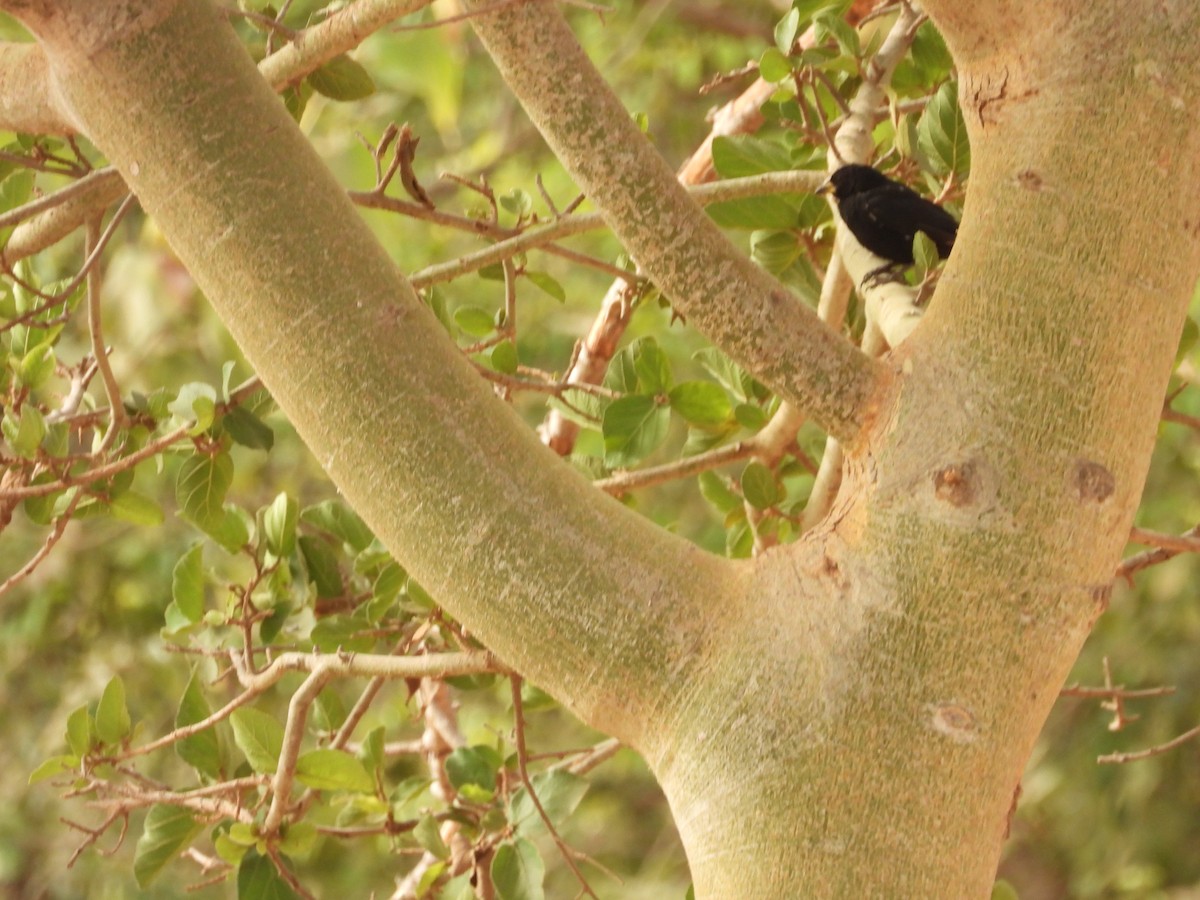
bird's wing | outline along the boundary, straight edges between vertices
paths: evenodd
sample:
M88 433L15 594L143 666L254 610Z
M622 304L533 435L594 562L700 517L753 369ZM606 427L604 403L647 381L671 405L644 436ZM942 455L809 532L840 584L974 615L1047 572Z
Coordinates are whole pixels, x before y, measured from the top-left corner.
M946 259L953 247L959 223L945 210L903 185L892 183L884 187L874 189L861 195L862 211L880 227L891 229L906 236L910 242L918 231L925 233L935 244L941 257Z

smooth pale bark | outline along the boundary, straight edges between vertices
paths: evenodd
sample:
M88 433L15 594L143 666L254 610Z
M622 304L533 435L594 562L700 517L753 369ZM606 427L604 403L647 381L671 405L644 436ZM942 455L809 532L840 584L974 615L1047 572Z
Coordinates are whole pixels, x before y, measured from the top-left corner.
M848 451L846 484L831 516L801 543L760 561L756 633L731 635L664 755L651 760L671 800L701 896L987 896L1024 762L1053 699L1094 619L1100 614L1142 487L1174 348L1200 264L1196 226L1198 135L1195 67L1186 58L1197 37L1196 13L1180 4L1057 4L1049 14L1032 2L945 6L972 29L961 73L975 160L963 229L930 313L891 361L902 375L895 394ZM612 108L580 67L554 8L527 2L479 18L476 24L510 85L581 184L604 165L613 148L590 146L581 136L618 126L558 115L584 82L588 110ZM639 190L615 176L590 195L614 221L626 215ZM1148 161L1112 148L1112 136L1133 133L1161 149ZM648 254L642 265L653 278L664 277Z
M971 4L981 29L946 2L947 35L959 61L975 163L961 237L926 319L887 363L893 380L824 344L852 385L823 409L848 432L846 484L830 516L801 541L744 566L711 560L597 495L553 459L457 358L209 6L197 1L9 3L44 39L57 89L151 211L331 476L400 558L475 634L598 726L636 742L666 787L701 897L987 897L1020 773L1046 713L1106 594L1143 482L1176 339L1197 273L1197 73L1188 56L1200 29L1190 5L1151 3ZM581 69L553 5L511 5L479 22L510 83L536 120L612 221L628 223L660 193L597 159L615 149L587 142L587 133L622 134L620 106L593 94L588 116L553 116ZM803 353L788 346L825 335L791 313L771 324L789 329L750 348L803 394ZM628 226L629 249L657 279L694 248ZM666 234L701 235L689 206L664 192ZM724 285L731 271L718 253L678 277ZM714 322L731 332L741 300L714 289ZM1147 159L1110 150L1110 140L1136 131ZM1043 14L1055 17L1045 36L1024 34ZM856 402L880 385L888 390L866 411Z

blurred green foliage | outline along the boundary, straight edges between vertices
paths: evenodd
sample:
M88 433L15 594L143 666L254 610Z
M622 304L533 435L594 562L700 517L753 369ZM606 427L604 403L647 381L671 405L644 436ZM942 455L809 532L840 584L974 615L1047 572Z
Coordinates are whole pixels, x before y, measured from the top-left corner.
M10 897L215 897L232 895L230 882L189 890L206 878L197 865L137 849L141 833L171 848L198 830L177 816L137 814L114 857L118 828L71 861L84 836L60 819L96 826L103 815L29 775L47 760L80 753L73 739L117 745L132 733L138 744L203 716L235 694L213 663L174 651L191 639L215 648L233 639L221 629L229 585L245 585L265 559L274 565L262 589L280 615L258 624L279 639L327 650L387 648L367 627L431 616L431 599L334 505L334 491L281 415L259 393L228 409L229 389L253 374L150 222L133 213L106 256L105 335L123 392L143 395L147 434L193 417L206 452L182 447L140 465L83 523L70 527L47 560L5 600L0 619L0 702L8 730L0 751L0 788L13 800L0 811L0 883ZM1074 671L1074 681L1099 685L1106 657L1115 680L1128 686L1172 685L1173 695L1129 703L1138 720L1114 734L1096 700L1061 699L1032 761L1001 873L1022 900L1062 897L1167 898L1200 889L1200 784L1194 743L1142 762L1098 767L1096 755L1159 744L1200 722L1200 614L1190 595L1197 562L1182 557L1138 575L1132 588L1119 588ZM698 86L753 59L783 81L818 67L824 76L772 97L759 135L719 141L713 154L722 177L824 165L824 149L808 140L839 110L830 90L849 93L858 81L857 60L877 48L887 21L855 30L836 16L846 4L797 2L794 16L767 2L643 3L621 0L603 17L567 9L584 46L672 164L684 160L709 131L704 114L747 83L745 77L702 97ZM413 172L439 209L472 216L487 212L485 199L438 174L487 179L506 227L530 216L553 217L534 176L561 210L578 193L500 82L465 22L432 30L384 30L288 99L302 127L347 189L368 190L376 180L373 146L390 122L407 122L420 141ZM651 293L642 298L605 386L623 395L611 402L572 401L591 417L574 462L591 473L667 461L758 431L778 404L765 389L709 346ZM560 823L563 838L623 880L584 866L599 896L654 899L685 896L687 867L661 793L635 753L622 751L587 776L587 790ZM754 541L746 505L770 517L754 526L790 539L813 479L801 456L819 459L825 436L805 425L797 453L776 470L741 464L647 489L628 499L649 517L716 552L747 555ZM935 30L926 23L894 81L897 116L876 129L882 161L929 190L970 172L950 60ZM531 251L531 276L519 282L520 332L476 357L504 373L521 366L561 373L612 277ZM714 210L713 216L764 265L813 303L829 238L827 209L809 198L778 197ZM385 896L418 850L437 844L436 828L418 827L413 837L296 841L295 872L318 896ZM453 681L467 751L450 766L454 785L487 806L512 751L512 711L507 680L485 677ZM1138 524L1176 534L1200 521L1199 456L1193 426L1165 424ZM205 741L149 756L139 772L182 790L246 757L241 774L270 768L249 749L269 730L249 712ZM461 346L500 333L503 283L485 272L436 289L430 301ZM409 272L480 248L473 235L386 213L363 213L402 269ZM527 685L526 718L533 755L586 747L602 739ZM546 897L574 896L578 887L543 829L503 844L502 876L519 880L532 845L546 867ZM415 741L423 727L407 686L394 683L373 705L355 734ZM4 531L2 576L19 567L47 537L28 505ZM242 847L241 892L273 890L274 869L255 854L253 837L225 827L212 840ZM72 275L82 249L76 237L33 259L28 276L45 288ZM57 386L37 342L23 342L16 376L49 397ZM86 321L76 314L51 339L56 359L70 364L89 352ZM334 682L313 717L327 732L355 701L361 686ZM1193 354L1183 357L1174 410L1200 417ZM608 234L592 231L570 245L605 262L618 261L622 250ZM379 764L389 785L428 777L411 753ZM280 722L299 678L289 677L253 707ZM532 427L547 414L544 394L517 394L512 401ZM267 33L248 18L234 23L256 57L267 52ZM824 44L800 53L792 41L815 13ZM285 24L303 28L324 6L312 0L289 6ZM4 433L11 446L29 442L39 423L15 419ZM4 209L22 203L34 186L9 177ZM359 609L320 608L355 591L372 600ZM310 779L357 779L328 760ZM417 811L437 805L420 789L406 801ZM47 191L65 182L42 173L36 186ZM93 384L90 404L103 406L103 393ZM229 519L222 500L246 511ZM330 806L323 823L348 813Z

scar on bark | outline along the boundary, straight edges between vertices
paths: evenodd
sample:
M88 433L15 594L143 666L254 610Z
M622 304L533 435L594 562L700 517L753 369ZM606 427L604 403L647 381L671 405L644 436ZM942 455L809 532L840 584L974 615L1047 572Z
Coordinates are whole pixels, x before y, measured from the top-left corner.
M935 472L933 478L935 495L938 499L957 507L969 505L976 497L976 465L971 462L949 464Z
M1115 478L1107 468L1098 462L1084 459L1077 459L1070 476L1080 501L1100 503L1108 499L1115 492Z
M964 706L954 703L940 703L932 707L932 716L931 723L934 730L944 735L957 743L971 743L978 737L977 730L977 721L973 713Z
M975 89L972 99L981 126L998 123L1000 117L1001 107L1007 102L1022 100L1035 96L1040 92L1036 88L1009 94L1010 71L1006 66L1001 75L999 86L995 88L990 87L991 79L984 79Z
M1019 780L1014 789L1010 806L1006 819L1004 838L1008 839L1011 833L1012 822L1017 810L1019 799L1022 793L1022 786Z

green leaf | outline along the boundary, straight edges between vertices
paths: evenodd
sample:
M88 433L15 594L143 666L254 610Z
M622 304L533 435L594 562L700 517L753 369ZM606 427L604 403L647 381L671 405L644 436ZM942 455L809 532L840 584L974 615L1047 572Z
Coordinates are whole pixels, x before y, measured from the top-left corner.
M188 621L195 625L204 615L204 544L197 544L182 556L170 576L170 598L175 601L175 605Z
M492 313L476 306L462 306L455 310L453 318L457 326L466 334L476 338L484 337L492 333L496 327Z
M222 365L221 390L221 398L223 403L228 403L231 399L231 381L233 372L236 366L236 361L231 359L225 361Z
M671 408L691 424L704 428L716 428L727 424L732 417L732 405L726 392L719 386L710 382L700 381L688 381L678 385L669 392Z
M162 509L156 501L137 492L127 491L111 499L109 505L109 511L115 518L138 525L150 526L162 524L164 518Z
M305 821L290 823L285 827L279 846L280 851L292 859L307 859L316 847L319 840L320 834L315 824Z
M749 399L753 380L740 367L721 351L715 348L706 348L693 354L692 358L698 362L714 379L738 399L743 400Z
M314 536L304 535L299 538L298 544L305 563L309 578L316 586L319 597L324 598L340 597L344 591L342 576L335 553L325 540Z
M734 178L755 175L773 171L787 171L793 168L791 150L780 142L749 135L717 136L712 143L713 166L723 178Z
M221 424L227 434L238 444L252 449L271 450L275 439L273 429L261 420L258 416L241 406L236 406L229 409L221 420Z
M543 884L545 873L544 863L534 844L522 837L514 841L501 844L492 860L491 875L498 900L544 900Z
M194 421L194 425L189 429L189 433L194 436L202 433L212 425L215 415L217 396L216 389L206 383L192 382L181 386L176 398L168 407L171 413L185 421Z
M660 403L654 396L636 394L615 399L605 410L602 423L605 451L605 463L613 467L627 467L640 461L656 450L666 438L670 420L670 410L668 405Z
M709 204L706 211L718 225L729 228L784 230L815 226L831 215L828 205L820 196L802 194L782 194ZM796 160L791 148L771 140L750 135L720 136L713 141L712 150L714 167L725 178L750 176L775 171L787 171L796 168Z
M573 813L589 788L589 783L586 779L562 770L553 770L533 776L531 780L536 795L551 822L558 824ZM532 838L544 831L544 823L526 789L522 787L512 796L510 820L526 835Z
M1200 328L1193 319L1189 317L1185 320L1177 350L1175 361L1177 367L1189 353L1200 338Z
M52 493L44 496L27 498L23 503L22 507L27 517L37 525L49 525L58 514L66 508L68 496L73 496L80 489L74 488L69 490ZM32 481L32 485L42 484L52 481L56 477L51 473L47 472L35 477ZM64 501L59 505L60 500Z
M341 790L371 793L375 788L375 783L360 761L348 752L333 749L323 748L304 753L297 760L295 774L296 779L311 789L335 791Z
M803 253L802 245L793 230L757 230L751 236L751 256L761 267L774 274L780 274L792 265Z
M776 476L768 467L756 461L747 464L742 474L741 481L742 492L747 502L758 509L765 510L777 504L784 496L784 491Z
M375 92L375 84L367 69L344 54L336 57L310 74L306 80L316 92L336 101L350 101L362 99L369 96Z
M347 652L359 653L369 652L375 648L376 638L368 622L355 615L338 615L323 617L311 630L310 639L316 649L324 653Z
M369 771L380 771L385 761L385 726L378 726L370 731L363 740L358 756Z
M351 547L354 553L360 553L370 545L374 537L371 531L357 514L343 503L336 500L328 500L306 508L301 513L301 521L332 534Z
M184 738L174 744L175 751L182 760L204 775L215 778L221 774L221 754L219 736L214 726ZM203 721L211 715L211 709L204 695L197 673L193 672L186 687L176 715L175 726L181 728Z
M918 29L914 37L910 51L913 62L921 69L923 83L928 84L936 83L947 76L953 69L953 60L941 34L932 22L926 21Z
M254 771L263 774L273 774L277 768L284 737L283 728L274 717L251 707L243 707L234 711L229 718L234 732L234 740Z
M759 406L749 403L742 403L735 406L734 411L735 419L741 426L750 430L756 431L764 427L769 419L768 414Z
M544 292L561 303L566 301L566 294L565 290L559 282L545 272L527 270L524 274L530 281Z
M77 769L80 761L79 757L72 755L57 755L45 760L29 775L27 783L32 785L40 782Z
M945 82L927 104L917 126L919 147L933 165L936 173L943 176L953 173L961 177L967 174L970 168L970 149L964 120L957 101L957 82Z
M135 847L134 874L140 888L146 889L162 870L203 828L187 811L178 807L160 804L152 807L146 817L142 834Z
M797 204L784 195L771 195L709 204L705 211L717 225L723 228L753 231L761 229L784 230L799 228L800 222Z
M446 759L445 764L446 772L452 786L459 790L468 785L475 785L489 791L495 791L497 774L503 762L494 750L484 745L457 748Z
M766 81L774 83L782 81L790 76L792 72L792 66L785 53L776 47L769 47L762 54L758 63L760 76Z
M815 44L824 44L831 36L837 44L842 54L849 57L858 58L861 54L861 48L857 31L843 18L828 10L814 15L813 20Z
M118 744L131 733L132 727L130 715L127 707L123 682L120 676L114 676L105 687L96 711L95 727L97 735L103 743L113 745Z
M533 204L532 197L525 191L518 188L514 188L498 198L500 206L505 210L520 219L528 217L533 212Z
M517 348L514 342L510 340L504 340L492 348L488 356L492 368L498 372L511 375L516 374L519 364L519 358Z
M23 167L15 170L6 176L0 184L0 212L6 212L24 204L30 198L34 184L34 172L30 169Z
M213 454L195 453L184 460L179 470L176 487L176 500L184 515L201 528L218 524L224 516L223 503L225 495L232 481L234 470L233 461L227 452L220 452Z
M295 900L296 894L279 873L272 861L251 851L244 856L238 868L237 881L237 900Z
M938 252L935 244L924 232L917 232L914 238L913 251L917 277L922 278L931 270L936 267L939 260Z
M991 895L991 900L1019 900L1019 895L1015 888L1008 882L1002 879L994 883Z
M412 833L418 845L440 859L446 859L449 855L449 851L440 834L439 823L432 815L425 815L419 820Z
M87 755L91 749L93 736L95 732L93 719L86 705L78 708L72 712L68 718L66 726L66 739L68 746L74 755L81 758Z
M243 509L232 507L222 507L218 516L209 522L197 523L202 530L230 554L238 554L250 541L250 524L248 516Z
M669 390L672 383L672 373L669 359L653 338L642 338L631 345L630 349L638 386L641 393L656 394Z
M286 557L292 553L296 545L296 531L299 514L299 508L296 500L285 492L278 495L263 514L263 526L268 548L276 557Z
M280 95L289 114L295 122L299 122L313 93L313 89L309 81L305 80L297 86L287 87L282 90Z
M801 20L800 13L797 9L791 8L776 25L774 31L775 45L782 54L790 54L792 50L798 33Z
M442 875L446 868L446 862L440 861L429 866L424 872L418 882L415 889L415 895L418 897L424 897Z
M24 458L31 459L35 457L40 444L47 430L42 413L28 403L21 407L20 417L14 418L11 413L5 415L0 426L5 437L16 454Z
M698 477L700 491L705 500L723 515L727 514L741 507L741 500L737 494L728 487L723 477L710 470L701 473Z
M834 16L843 16L853 0L793 0L792 5L799 13L801 25L805 23L822 10L829 10Z
M53 342L47 341L35 346L25 354L18 366L16 374L20 383L31 390L35 390L44 384L54 372L56 359Z

